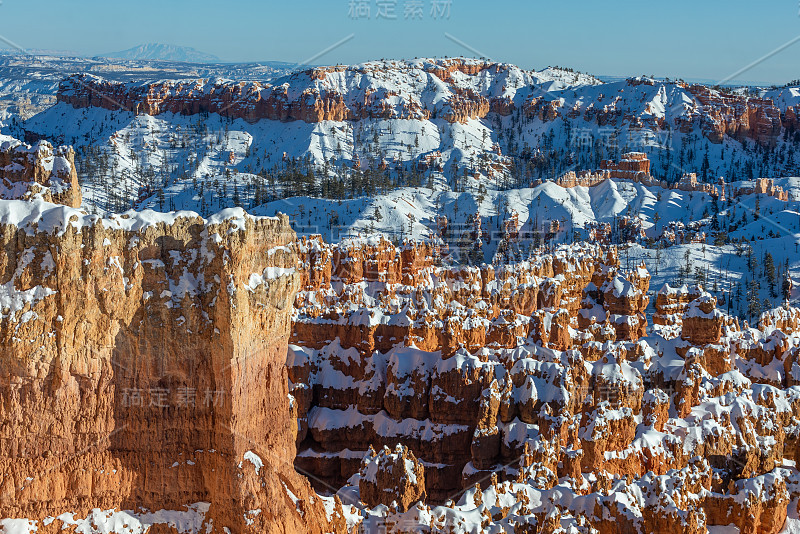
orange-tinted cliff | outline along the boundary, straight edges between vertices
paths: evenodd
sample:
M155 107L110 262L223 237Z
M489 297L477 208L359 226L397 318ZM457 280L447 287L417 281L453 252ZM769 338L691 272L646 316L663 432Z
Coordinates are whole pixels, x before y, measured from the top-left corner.
M328 528L324 510L305 479L291 468L295 452L287 390L285 361L293 299L300 280L294 255L286 246L295 238L286 218L252 218L236 210L207 221L192 214L162 215L151 212L102 219L68 208L40 202L0 201L0 285L3 304L0 335L0 417L3 441L0 450L0 517L25 518L39 522L38 532L59 532L65 520L43 521L67 513L83 518L93 510L183 510L194 503L208 503L202 527L205 532L322 532Z

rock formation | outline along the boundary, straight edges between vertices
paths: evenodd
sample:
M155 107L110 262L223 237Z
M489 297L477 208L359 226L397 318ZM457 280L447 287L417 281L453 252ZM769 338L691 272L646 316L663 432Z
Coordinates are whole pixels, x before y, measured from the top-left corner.
M729 136L740 141L747 139L752 139L764 146L774 146L782 130L781 112L771 100L729 94L700 85L693 85L687 89L698 99L702 107L700 111L702 119L701 127L709 140L719 144L725 136Z
M689 192L699 192L706 193L721 200L725 200L725 184L723 178L717 186L699 181L695 173L686 173L676 182L671 184L665 181L655 179L650 173L650 162L646 154L639 152L631 152L622 154L620 161L602 160L598 171L569 171L557 179L556 183L562 187L568 188L577 187L593 187L610 178L635 182L651 187L655 186L665 189L674 189ZM788 200L788 193L778 186L773 185L772 180L758 179L754 188L741 188L734 192L734 196L755 193L768 194L782 200Z
M332 247L310 240L297 245L308 276L297 299L289 361L290 390L298 408L298 468L348 495L359 486L364 526L379 519L397 533L423 525L443 530L482 516L481 531L550 525L557 519L580 532L706 532L709 526L734 524L743 532L779 532L791 500L800 496L800 474L782 465L797 454L794 412L800 405L793 381L800 373L794 351L799 312L789 307L763 315L761 330L741 329L702 288L663 288L656 298L657 342L644 334L649 275L643 267L624 273L619 270L613 248L604 253L574 248L539 256L535 264L474 268L438 268L430 258L436 249L416 246L397 249L385 242L348 242ZM365 466L378 462L369 447L394 447L399 441L424 468L428 505L404 498L405 506L380 508L401 484L394 480L364 483ZM461 318L451 337L431 338L418 334L420 311L432 316L432 322L455 312L461 305L478 312ZM433 329L454 328L445 319ZM376 457L397 457L385 451Z
M655 306L655 312L653 316L653 323L657 325L667 326L682 325L683 320L683 316L690 302L700 297L703 293L702 287L698 286L690 287L686 285L676 288L671 287L667 284L660 289L656 295Z
M528 119L549 122L559 119L582 120L602 128L619 125L663 131L668 125L687 133L697 128L710 142L719 143L727 137L741 142L750 139L763 146L774 146L785 122L790 126L797 122L795 109L790 107L782 112L771 100L730 94L701 85L670 84L668 91L682 94L687 103L673 106L667 116L654 110L650 104L639 109L636 97L628 102L602 93L588 97L576 95L550 98L536 85L549 81L539 73L524 71L507 64L460 58L373 62L360 65L311 68L290 76L280 85L254 82L240 83L220 80L174 81L143 83L115 83L90 75L76 76L63 81L56 99L77 108L96 107L157 115L168 112L188 115L206 112L253 122L263 119L317 123L323 121L353 121L363 119L443 119L453 123L485 118L490 112L504 117L518 111ZM650 171L631 159L616 163L609 162L611 171L631 177L642 170L646 176ZM655 85L652 80L628 79L618 91L638 95L640 88ZM442 98L434 98L423 93L432 86L439 87Z
M43 199L80 203L68 150L10 145L2 171L8 200L0 200L0 522L20 521L39 532L124 530L146 515L156 532L349 532L359 529L497 532L679 532L702 534L714 526L734 525L740 532L778 534L800 495L800 311L787 305L762 314L758 328L740 327L701 287L661 288L656 297L652 331L648 334L646 315L650 277L643 265L625 272L614 248L582 243L537 252L527 261L476 266L445 264L436 243L391 243L383 239L358 239L330 245L317 238L296 239L287 217L257 218L235 208L205 220L192 213L131 212L103 218ZM181 515L186 524L154 519L165 511Z
M81 195L74 160L74 151L69 147L54 148L46 141L39 141L33 146L24 144L12 138L0 137L0 199L38 199L74 207L81 206Z
M520 427L513 424L516 411L522 411L525 424L539 423L541 405L522 372L512 388L528 388L535 396L518 398L493 381L498 371L479 354L519 350L526 338L555 351L577 348L594 356L596 339L635 340L645 333L644 311L649 277L644 269L622 276L614 249L604 252L597 247L568 247L530 262L498 267L440 267L433 265L434 248L409 244L396 248L386 241L346 242L332 247L315 240L304 240L298 244L307 279L296 300L289 373L298 412L300 450L296 465L333 486L342 485L358 468L362 453L370 446L394 446L397 441L412 448L424 465L437 465L426 477L427 495L435 499L459 489L465 483L490 473L493 467L524 444L508 445ZM598 296L600 311L583 324L579 311L586 286L603 286ZM557 360L553 369L542 369L543 377L574 364ZM582 375L568 387L588 386L588 378ZM507 412L505 423L497 424L498 412ZM578 335L573 333L580 325L588 329Z
M753 187L746 187L738 188L735 192L736 196L752 194L760 194L770 196L787 203L789 199L789 195L788 191L784 191L783 188L774 184L774 180L766 178L759 178L754 181Z
M87 517L94 510L185 510L187 506L200 506L203 532L322 532L327 522L325 511L305 479L291 469L295 451L286 383L285 356L294 294L300 281L295 256L286 246L295 238L286 218L254 218L234 209L206 221L191 213L162 215L151 212L133 213L102 219L77 210L40 201L0 200L0 378L0 418L3 440L0 449L0 517L34 520L39 532L60 532L75 517Z
M637 180L650 175L650 162L646 154L639 152L631 152L623 154L619 162L604 160L601 163L601 169L608 170L612 178L627 179Z
M190 214L128 214L105 219L40 201L0 200L3 371L0 515L31 519L45 533L77 525L70 515L90 518L96 510L203 509L197 530L243 532L338 532L380 520L392 532L424 525L442 530L479 516L481 529L548 528L565 523L578 532L678 531L702 534L709 526L734 524L743 532L777 533L783 527L789 503L800 496L800 474L786 462L800 459L795 415L800 408L796 348L800 311L787 307L764 314L759 329L740 329L701 288L663 289L655 300L658 314L675 335L642 339L649 277L645 269L621 272L614 249L575 245L514 265L452 268L436 265L433 245L355 241L333 246L314 239L295 241L286 219L253 218L234 210L206 221ZM327 490L343 487L338 497L322 498L291 468L292 463ZM287 377L282 358L292 328Z
M388 506L396 506L399 511L404 512L414 503L425 500L424 468L407 447L398 444L393 451L385 446L377 455L371 447L363 460L359 475L359 492L361 500L371 508L381 504Z
M212 80L198 80L194 82L160 82L141 84L127 84L110 82L91 75L79 75L65 80L59 88L58 100L78 108L95 107L156 115L167 112L189 115L207 112L254 122L264 119L315 123L328 120L390 119L426 119L437 115L451 122L461 122L485 116L492 111L508 116L514 103L504 97L486 97L469 88L460 88L452 76L456 71L471 77L490 69L496 74L509 66L460 58L421 62L420 70L437 82L448 84L452 92L448 101L429 109L421 104L418 96L398 93L399 89L388 89L380 84L369 88L355 96L342 90L339 81L343 75L382 78L386 75L376 63L352 67L324 67L309 69L294 76L291 83L276 86L254 82L240 83ZM410 68L396 63L392 68Z

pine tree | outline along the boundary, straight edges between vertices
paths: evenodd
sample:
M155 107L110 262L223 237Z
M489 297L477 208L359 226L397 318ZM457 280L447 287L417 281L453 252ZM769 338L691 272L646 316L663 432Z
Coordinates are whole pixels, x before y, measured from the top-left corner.
M709 159L708 157L708 153L706 152L702 163L701 168L702 177L703 181L707 181L708 175L708 171L710 167Z
M755 274L756 263L752 247L748 246L746 250L747 256L747 262L748 268L751 274Z
M763 269L764 270L764 274L767 280L771 297L776 299L777 295L777 281L774 262L772 255L769 252L765 253Z
M753 320L761 314L762 308L762 304L759 295L760 284L755 278L752 279L748 288L748 303L747 314L749 319Z
M695 282L696 284L704 286L706 283L706 278L705 271L701 268L696 266L694 270Z

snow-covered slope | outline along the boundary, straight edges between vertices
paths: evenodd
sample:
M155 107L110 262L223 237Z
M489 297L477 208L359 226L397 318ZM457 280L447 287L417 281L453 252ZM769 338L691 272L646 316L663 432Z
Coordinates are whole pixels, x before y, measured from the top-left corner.
M284 75L297 67L292 63L276 62L237 64L209 63L189 63L182 61L157 61L105 58L86 58L71 54L48 53L30 50L23 53L15 50L13 54L0 54L0 127L16 118L25 119L53 105L60 82L68 76L83 73L99 74L110 80L156 79L163 78L180 79L210 77L224 77L242 80L268 80Z
M764 96L774 101L776 105L784 109L787 107L800 105L800 87L794 86L782 87L784 88L773 89L765 92Z

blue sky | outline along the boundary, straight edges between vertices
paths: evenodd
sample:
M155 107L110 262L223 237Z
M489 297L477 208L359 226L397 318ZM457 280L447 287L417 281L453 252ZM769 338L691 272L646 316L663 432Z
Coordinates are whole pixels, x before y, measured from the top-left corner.
M311 0L222 2L207 0L139 0L135 2L39 0L2 0L0 7L0 35L26 48L68 50L89 55L121 50L143 43L154 42L191 46L229 61L304 61L353 33L353 38L318 59L315 64L356 63L372 59L479 54L531 68L561 65L600 75L652 75L714 80L723 79L800 34L800 7L797 0L736 0L610 1L568 0L553 1L401 0ZM783 83L800 77L800 41L739 76L737 80ZM468 49L445 37L446 32L468 45ZM432 15L433 3L438 1L439 17ZM361 16L350 10L361 4ZM365 16L364 4L369 6L369 17Z

